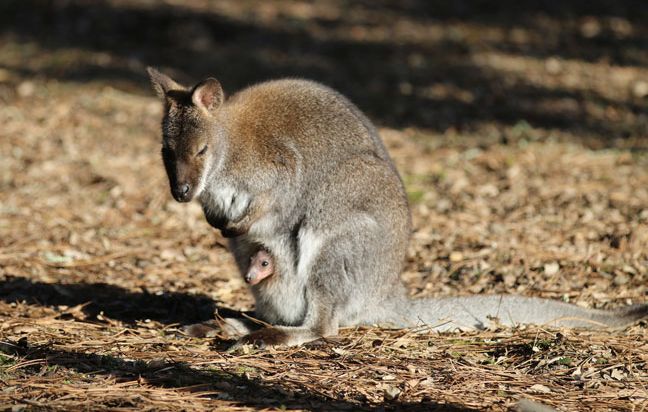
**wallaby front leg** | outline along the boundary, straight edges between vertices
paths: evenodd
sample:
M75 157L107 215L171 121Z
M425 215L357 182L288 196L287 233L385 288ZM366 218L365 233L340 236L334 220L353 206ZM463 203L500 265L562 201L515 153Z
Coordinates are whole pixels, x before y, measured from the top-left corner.
M203 212L207 222L212 227L220 230L224 228L227 222L226 218L224 216L221 212L212 210L204 206L203 207Z
M227 221L222 228L222 232L225 237L232 237L244 235L249 231L253 223L254 223L266 213L268 209L268 196L266 193L262 193L249 203L246 208L244 213L234 219Z
M254 215L247 214L236 221L231 221L227 222L221 230L223 236L229 238L244 235L249 231L250 227L254 222L258 218Z

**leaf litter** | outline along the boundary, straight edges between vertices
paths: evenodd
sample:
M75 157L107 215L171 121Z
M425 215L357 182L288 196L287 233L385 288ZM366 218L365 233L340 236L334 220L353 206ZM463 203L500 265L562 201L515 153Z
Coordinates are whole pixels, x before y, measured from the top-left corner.
M0 52L7 65L0 72L0 158L0 410L170 410L331 409L339 410L402 409L507 410L523 397L562 410L645 410L648 406L648 342L645 322L620 331L571 331L529 326L459 334L360 327L342 330L340 335L299 347L226 353L227 335L203 339L186 337L181 326L212 319L228 310L253 310L253 301L228 254L225 240L207 226L197 204L181 205L172 202L159 156L160 105L143 83L120 88L105 80L83 83L31 75L30 68L49 73L57 64L106 60L92 51L44 50L3 34ZM600 113L596 100L582 103L591 117L626 119L633 134L625 143L606 148L602 139L556 128L538 127L524 120L511 124L485 122L472 129L381 128L381 132L407 185L415 227L403 277L413 297L497 293L515 293L563 300L589 307L609 308L646 301L648 294L648 155L631 145L646 138L641 116L617 103L627 100L640 107L645 67L623 67L550 58L545 61L488 50L474 54L474 62L487 70L501 70L506 81L515 82L525 75L536 87L568 86L612 100L609 110ZM425 91L429 99L454 97L468 103L479 95L440 84ZM412 21L394 33L414 43L435 35ZM246 3L223 2L217 12L244 20ZM453 28L466 42L486 28L460 24ZM381 40L380 25L366 32L358 29L350 35ZM259 11L270 24L281 17L269 6ZM297 22L308 8L290 7L289 12ZM588 19L581 22L587 34L596 31ZM628 87L632 95L622 95L618 83ZM561 101L563 110L573 110L570 101ZM333 13L323 5L313 13ZM541 110L551 110L551 104L539 102ZM316 36L330 35L317 26ZM402 92L417 91L403 84ZM575 80L569 70L583 74Z

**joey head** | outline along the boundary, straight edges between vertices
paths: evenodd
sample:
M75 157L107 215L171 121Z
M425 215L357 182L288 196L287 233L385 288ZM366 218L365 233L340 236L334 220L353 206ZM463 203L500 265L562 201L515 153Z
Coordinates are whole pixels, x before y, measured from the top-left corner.
M265 250L261 249L254 255L250 259L250 265L247 272L244 277L246 282L251 285L255 285L274 274L274 263L271 255Z

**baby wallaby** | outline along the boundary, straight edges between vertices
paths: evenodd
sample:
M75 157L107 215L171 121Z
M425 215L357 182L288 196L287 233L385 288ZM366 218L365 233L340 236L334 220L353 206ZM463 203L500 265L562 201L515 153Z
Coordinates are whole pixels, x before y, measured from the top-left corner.
M250 264L246 274L245 274L244 278L247 283L251 285L255 285L274 274L274 264L273 259L269 253L266 250L262 249L250 258Z
M532 323L580 327L619 327L648 316L648 305L639 305L615 311L588 310L556 301L515 296L487 296L410 300L399 278L407 249L410 232L410 214L403 184L374 126L354 105L336 91L315 82L295 79L270 81L249 87L226 99L217 79L209 78L188 89L153 69L148 69L153 86L164 102L162 154L173 197L182 203L199 198L208 223L228 237L231 251L243 276L249 275L251 258L259 253L259 244L271 257L272 281L257 272L249 277L257 317L275 326L254 331L239 340L264 345L295 345L337 333L339 327L363 324L390 323L401 328L424 324L439 330L485 328L494 317L504 324Z

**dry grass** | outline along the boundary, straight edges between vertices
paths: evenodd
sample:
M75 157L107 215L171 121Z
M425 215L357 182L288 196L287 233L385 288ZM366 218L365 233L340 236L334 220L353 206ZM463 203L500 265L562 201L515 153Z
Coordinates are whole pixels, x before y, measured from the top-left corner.
M39 38L29 40L5 30L0 38L0 409L56 410L375 409L508 409L520 398L534 399L562 410L646 410L648 406L648 331L644 323L622 331L584 332L533 327L468 334L437 334L367 328L344 330L341 336L303 347L236 354L225 353L226 339L191 339L180 333L180 325L212 319L215 311L252 309L253 303L218 233L208 228L197 204L181 205L172 202L159 156L159 103L150 94L141 69L147 62L91 47L61 47ZM415 297L504 292L564 299L586 306L609 307L646 301L648 294L648 157L645 151L646 102L633 94L633 85L646 78L645 55L628 46L613 63L571 56L557 73L549 57L520 55L514 58L490 47L488 41L505 41L507 30L470 21L429 23L421 28L414 16L404 18L390 38L379 31L390 20L358 11L357 18L373 21L370 30L348 32L376 45L395 37L405 44L443 41L436 34L455 31L470 50L470 61L485 73L499 73L501 84L519 90L521 80L547 91L570 89L573 97L556 94L511 97L525 109L511 122L481 100L478 86L469 93L446 85L432 85L418 97L450 105L436 120L459 119L470 127L434 130L414 115L415 128L382 128L382 133L408 186L416 229L403 277ZM288 21L298 25L322 14L330 17L337 6L288 8L285 14L272 15L274 2L252 15L247 2L222 2L212 11L228 21L274 28ZM81 78L67 75L88 62L112 70L132 70L137 76ZM321 24L298 29L318 40L344 41L344 27ZM409 88L405 85L392 115L408 114ZM535 46L547 45L529 26L526 40ZM331 77L347 93L362 95L364 88L345 90L346 78ZM574 98L583 109L569 122ZM575 30L589 30L587 20L574 20ZM115 2L147 10L148 2ZM566 112L565 123L542 120ZM636 35L646 32L643 25L630 21ZM378 105L367 108L378 117L385 108ZM603 28L622 24L602 17Z

